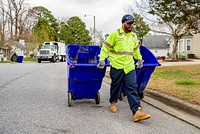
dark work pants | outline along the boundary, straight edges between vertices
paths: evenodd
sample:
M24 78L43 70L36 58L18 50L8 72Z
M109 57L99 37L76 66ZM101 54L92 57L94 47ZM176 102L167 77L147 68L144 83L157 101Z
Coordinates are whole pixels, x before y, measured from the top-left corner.
M122 69L116 69L112 67L111 66L110 74L111 80L110 97L110 103L114 102L118 102L119 95L120 89L120 88L123 82L124 89L126 93L130 108L132 110L133 114L137 111L139 106L140 106L140 99L137 92L136 74L135 70L130 71L128 74L125 74L124 70Z

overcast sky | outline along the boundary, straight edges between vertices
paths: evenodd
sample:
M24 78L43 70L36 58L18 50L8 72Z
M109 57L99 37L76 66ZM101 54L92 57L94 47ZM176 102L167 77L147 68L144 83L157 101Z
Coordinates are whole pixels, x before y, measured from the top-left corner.
M86 26L88 30L92 27L93 29L94 23L93 15L95 18L96 25L96 30L101 31L105 34L105 33L109 33L118 28L121 27L121 19L123 15L128 13L124 10L127 9L130 5L134 6L134 1L136 0L28 0L29 4L33 7L34 6L42 6L46 8L50 11L51 11L53 15L57 20L58 16L59 18L66 17L78 16L82 21L86 23ZM84 17L84 14L91 15L93 16L91 16Z

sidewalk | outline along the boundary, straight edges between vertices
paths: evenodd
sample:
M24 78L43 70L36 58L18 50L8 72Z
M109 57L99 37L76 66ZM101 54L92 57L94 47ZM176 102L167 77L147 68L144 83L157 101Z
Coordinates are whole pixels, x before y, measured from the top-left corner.
M176 62L171 62L163 61L159 61L162 67L163 66L174 66L187 65L193 65L200 64L200 59L193 59L190 61Z
M164 112L169 114L186 122L200 129L200 106L189 103L178 99L174 97L168 96L164 94L147 89L146 88L144 92L145 94L145 95L144 99L141 100L146 103L147 103L152 106L157 108ZM185 65L189 65L200 64L200 60L198 58L197 60L180 62L160 62L161 64L161 66L172 66ZM109 74L106 74L103 81L109 84L111 82Z

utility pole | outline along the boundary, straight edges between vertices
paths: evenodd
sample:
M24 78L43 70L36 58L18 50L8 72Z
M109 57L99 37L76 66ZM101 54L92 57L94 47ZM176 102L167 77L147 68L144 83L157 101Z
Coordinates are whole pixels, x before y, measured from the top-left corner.
M96 31L95 24L96 26L95 22L96 24L95 20L95 16L93 15L86 15L85 13L84 17L91 16L92 16L94 21L94 25L93 28L94 26L93 33L93 37L94 35L93 40L93 45L96 45L96 34L95 36Z

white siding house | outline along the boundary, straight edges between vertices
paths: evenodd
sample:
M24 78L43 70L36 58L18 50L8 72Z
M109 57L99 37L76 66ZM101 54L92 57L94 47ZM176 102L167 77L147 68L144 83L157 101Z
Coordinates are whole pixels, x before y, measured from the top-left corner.
M164 56L167 57L169 52L169 46L168 42L170 38L170 36L166 35L147 35L149 36L145 36L143 39L143 45L147 47L155 56L156 57Z
M194 34L190 32L188 33L178 41L178 46L177 51L179 55L180 56L184 56L188 57L189 54L194 54L195 59L196 58L200 58L200 33L198 33ZM173 37L170 42L170 48L169 50L171 54L174 46L174 42Z

